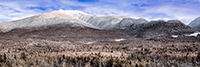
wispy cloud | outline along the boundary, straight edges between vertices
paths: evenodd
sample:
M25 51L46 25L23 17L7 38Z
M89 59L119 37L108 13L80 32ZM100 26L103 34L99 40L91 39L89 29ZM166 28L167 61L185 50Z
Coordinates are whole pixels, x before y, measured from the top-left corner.
M35 0L31 1L25 0L3 0L5 1L0 1L0 22L14 20L30 16L46 13L57 10L61 9L66 10L79 10L90 14L99 15L114 15L127 16L139 18L141 17L152 20L155 19L161 19L166 20L175 19L183 21L186 25L187 24L195 18L200 16L200 0Z
M42 13L42 11L35 9L34 10L30 9L26 9L25 4L23 5L17 4L19 3L11 2L0 2L0 9L1 7L0 12L0 18L3 19L7 19L5 20L0 20L1 21L14 20L22 18L29 16L37 15L38 14Z

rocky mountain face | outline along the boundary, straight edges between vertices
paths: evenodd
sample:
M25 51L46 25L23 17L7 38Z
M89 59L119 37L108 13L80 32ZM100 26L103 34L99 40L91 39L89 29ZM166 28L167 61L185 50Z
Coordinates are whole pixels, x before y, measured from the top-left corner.
M193 20L193 21L188 24L188 26L189 26L194 29L200 31L200 17L197 18Z

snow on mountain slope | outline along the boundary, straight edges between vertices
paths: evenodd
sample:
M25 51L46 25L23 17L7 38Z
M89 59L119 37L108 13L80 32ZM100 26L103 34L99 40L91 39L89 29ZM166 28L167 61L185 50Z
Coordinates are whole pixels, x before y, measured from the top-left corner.
M98 28L90 24L80 20L76 17L72 16L71 15L61 11L53 11L55 12L47 13L40 15L35 16L26 18L19 20L8 22L0 23L0 28L2 32L6 32L16 28L27 28L36 27L45 26L61 23L67 23L71 24L75 26L85 26L93 28Z
M189 26L194 29L200 31L200 17L197 18L188 24L188 26Z
M65 11L65 12L77 17L78 18L81 20L91 24L102 29L109 29L115 26L115 24L119 23L123 18L119 16L102 16L90 15L83 13L71 13L71 11Z
M141 19L136 19L127 17L117 16L105 16L95 15L91 15L78 11L64 10L66 11L62 10L58 10L61 11L62 11L75 17L76 17L81 20L91 24L95 26L101 28L99 29L107 30L115 28L124 28L131 25L132 24L137 23L135 24L139 23L148 22L147 20L140 18Z

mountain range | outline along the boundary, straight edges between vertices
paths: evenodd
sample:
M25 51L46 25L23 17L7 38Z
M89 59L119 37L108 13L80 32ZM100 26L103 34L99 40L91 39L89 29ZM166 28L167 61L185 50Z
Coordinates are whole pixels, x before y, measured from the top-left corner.
M65 10L61 10L57 11L54 11L50 13L47 13L30 17L22 19L9 22L0 23L0 31L5 33L6 32L7 32L18 29L27 29L30 31L42 29L44 28L44 29L50 26L59 27L65 25L68 27L70 26L73 27L85 27L94 29L110 31L122 34L124 34L132 36L141 38L148 39L163 37L170 37L174 35L183 36L181 35L191 34L197 32L198 32L196 27L195 27L191 25L195 25L194 22L194 21L188 25L190 26L185 25L185 24L178 20L173 20L165 21L161 20L153 21L148 21L142 18L137 19L129 17L117 16L112 16L94 15L90 15L86 13L79 11L73 10L69 10L63 11ZM57 25L59 26L54 26Z

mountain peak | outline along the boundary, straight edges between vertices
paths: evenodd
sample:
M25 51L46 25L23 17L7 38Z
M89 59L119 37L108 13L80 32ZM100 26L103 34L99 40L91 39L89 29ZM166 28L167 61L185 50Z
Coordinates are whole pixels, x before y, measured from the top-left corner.
M51 12L51 13L55 13L68 14L72 15L75 14L81 14L90 15L86 13L78 10L65 10L59 9L61 10Z
M200 31L200 17L197 18L193 20L193 21L188 24L189 27L190 25L190 27L195 29L199 31Z
M74 19L78 19L76 17L72 16L71 15L64 12L58 11L54 11L50 13L44 13L46 14L39 15L39 17L44 18L57 18L55 17L59 18L63 18Z
M92 25L83 21L79 20L78 17L77 17L72 14L87 14L80 11L73 10L69 10L63 11L65 10L61 10L57 11L54 11L50 13L47 13L43 14L30 17L18 20L8 22L2 23L0 23L0 26L1 32L7 32L13 29L18 28L29 28L36 27L45 26L57 24L61 23L65 23L73 25L84 26L88 27L97 28Z

